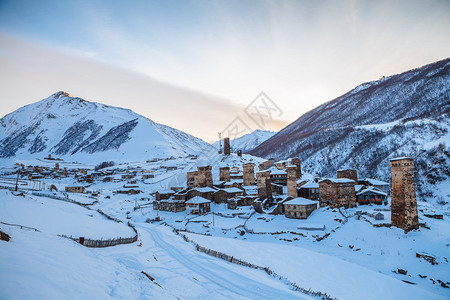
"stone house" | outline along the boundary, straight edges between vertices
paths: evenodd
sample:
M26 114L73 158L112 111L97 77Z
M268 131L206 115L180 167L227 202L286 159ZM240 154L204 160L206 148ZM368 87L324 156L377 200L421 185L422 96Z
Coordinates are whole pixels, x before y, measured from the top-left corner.
M258 194L258 190L256 185L251 185L249 186L242 186L243 190L244 188L245 194L245 195L252 196L257 196Z
M172 199L166 199L158 201L154 201L153 204L153 209L156 210L174 212L178 212L186 210L186 206L185 201L181 200L177 200L170 198Z
M205 213L210 212L210 207L211 201L202 197L198 196L196 196L185 202L187 211L191 214L201 214Z
M374 179L368 178L366 178L362 180L358 180L358 184L367 186L371 186L375 187L380 190L388 194L390 193L390 184L386 182Z
M298 194L299 197L301 197L312 200L318 200L319 198L319 184L315 182L307 182L300 187Z
M369 187L364 187L359 190L356 195L358 204L362 205L367 204L375 204L379 205L383 204L387 205L387 193L384 192L372 186L367 186Z
M299 197L298 197L291 200L289 200L283 203L284 208L285 216L289 218L306 219L307 219L312 212L316 209L318 204L317 201L313 201L305 198Z
M155 193L155 197L157 201L168 199L173 196L174 196L175 192L172 190L167 190L163 191L158 191Z
M339 179L324 179L319 182L319 202L321 207L327 206L334 207L343 207L348 208L355 207L357 202L356 198L355 185L355 181L350 179L341 178Z
M270 179L273 184L277 184L284 185L284 187L287 183L287 172L284 170L280 170L276 168L273 168L269 169L271 173L270 175Z
M243 196L244 195L244 191L238 188L226 188L224 189L220 189L214 193L214 202L217 203L227 203L227 200L231 198L235 198L239 196Z
M217 190L213 188L209 187L204 187L200 188L198 187L192 189L187 192L187 199L189 199L199 196L212 201L214 198L214 194Z
M69 186L65 187L65 189L66 192L77 193L84 193L85 191L85 187L83 186Z

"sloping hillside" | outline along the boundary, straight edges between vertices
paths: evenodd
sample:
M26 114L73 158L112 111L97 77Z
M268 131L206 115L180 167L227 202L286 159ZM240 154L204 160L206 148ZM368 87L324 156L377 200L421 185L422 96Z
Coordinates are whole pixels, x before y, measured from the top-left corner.
M371 176L389 180L389 159L395 156L409 156L415 159L417 168L418 196L437 195L433 186L447 180L450 176L450 138L449 134L450 124L450 59L445 59L407 72L360 85L349 92L308 112L249 153L253 155L278 159L297 156L303 161L303 167L308 171L324 176L334 176L337 169L348 167L357 168L361 177Z

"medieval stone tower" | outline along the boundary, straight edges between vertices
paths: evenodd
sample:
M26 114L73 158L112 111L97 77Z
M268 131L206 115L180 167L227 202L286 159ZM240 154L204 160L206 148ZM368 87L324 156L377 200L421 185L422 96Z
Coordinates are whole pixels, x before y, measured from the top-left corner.
M213 183L212 176L212 171L211 173L212 167L210 166L200 166L196 168L198 169L197 174L194 178L195 184L193 184L197 187L204 187L209 186L207 187L212 187Z
M219 170L219 180L221 181L230 182L230 168L228 167L221 167Z
M287 195L293 197L293 198L297 198L298 197L297 186L297 166L293 165L294 166L289 166L286 168L287 174Z
M339 179L344 178L351 179L355 181L355 184L358 184L357 171L358 170L350 169L342 169L337 171L337 178Z
M297 179L302 177L301 166L300 159L296 158L292 158L291 161L291 165L296 166L296 177Z
M261 171L257 173L256 172L257 179L257 183L258 197L262 200L264 199L272 196L272 189L270 177L271 173L270 171Z
M230 153L230 141L229 137L225 138L224 139L224 153L225 155L229 155Z
M395 158L390 160L391 172L391 195L392 199L391 208L391 225L404 229L407 232L413 229L417 229L419 227L418 222L418 216L416 196L415 192L414 173L414 161L410 158L403 157L401 158Z
M255 184L255 178L254 169L255 165L252 163L245 163L247 164L243 164L243 185L246 186L250 186Z

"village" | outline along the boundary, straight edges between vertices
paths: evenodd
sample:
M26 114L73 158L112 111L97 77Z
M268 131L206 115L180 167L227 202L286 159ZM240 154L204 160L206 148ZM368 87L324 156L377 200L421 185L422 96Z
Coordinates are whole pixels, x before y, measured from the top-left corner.
M211 165L198 165L190 163L187 168L174 158L147 161L148 166L154 166L150 169L138 165L126 168L114 167L114 162L104 162L93 168L80 168L60 167L61 160L49 155L42 160L55 167L48 167L18 164L1 178L7 187L14 184L13 176L17 173L15 184L16 191L21 188L44 191L48 190L56 195L58 187L67 199L88 198L93 204L100 195L107 199L120 195L135 196L135 209L150 205L158 215L149 220L162 221L159 212L181 213L189 215L201 215L214 212L213 205L226 205L227 210L245 209L259 214L274 215L282 215L291 219L307 219L319 208L330 208L336 210L345 217L341 209L356 209L355 214L358 218L365 214L384 226L395 226L407 231L419 228L419 224L414 182L413 161L409 158L396 158L391 160L392 184L372 178L358 178L358 171L354 169L337 170L336 178L322 178L302 173L301 162L297 157L275 162L273 159L248 162L220 163L216 168L219 172L213 176ZM148 181L164 175L168 172L185 172L186 183L168 181L164 188ZM230 139L225 137L223 149L219 149L219 156L242 158L242 152L235 154L230 151ZM370 214L357 207L378 206ZM55 184L62 180L73 184ZM190 157L187 159L195 161L198 157ZM105 195L101 195L103 189L108 191ZM114 188L105 188L110 183Z

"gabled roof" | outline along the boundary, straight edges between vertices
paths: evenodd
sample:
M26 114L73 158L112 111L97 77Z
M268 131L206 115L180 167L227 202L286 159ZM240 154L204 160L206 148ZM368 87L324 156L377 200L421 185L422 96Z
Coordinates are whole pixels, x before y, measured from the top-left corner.
M191 189L194 190L195 190L202 193L213 192L214 192L217 190L210 187L197 187L195 188Z
M365 181L367 181L369 184L374 185L383 185L388 186L389 184L389 183L382 181L374 179L368 178L366 178Z
M302 197L298 197L291 200L287 201L282 204L287 205L310 205L314 204L316 205L319 203L316 201L310 200Z
M237 193L242 192L244 191L240 189L235 187L231 187L233 188L229 188L219 189L228 193Z
M319 181L321 182L327 180L329 180L335 183L355 183L355 181L351 179L343 178L325 178Z
M319 188L319 184L315 182L307 182L307 183L301 186L300 188L317 188L317 189Z
M367 193L372 193L387 196L387 193L384 192L380 190L375 187L371 186L370 186L363 189L359 192L356 194L359 195Z
M192 198L189 200L185 202L188 204L197 204L206 203L210 203L211 201L200 196L196 196Z

